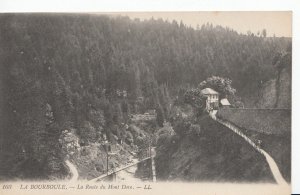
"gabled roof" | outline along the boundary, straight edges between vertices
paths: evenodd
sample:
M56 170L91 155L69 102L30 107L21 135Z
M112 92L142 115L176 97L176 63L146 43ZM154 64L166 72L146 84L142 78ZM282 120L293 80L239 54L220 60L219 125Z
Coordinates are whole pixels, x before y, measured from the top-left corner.
M225 98L220 100L221 105L226 106L230 106L231 105L228 100L229 99Z
M214 90L210 88L206 88L202 90L201 89L201 94L208 95L215 95L220 94Z

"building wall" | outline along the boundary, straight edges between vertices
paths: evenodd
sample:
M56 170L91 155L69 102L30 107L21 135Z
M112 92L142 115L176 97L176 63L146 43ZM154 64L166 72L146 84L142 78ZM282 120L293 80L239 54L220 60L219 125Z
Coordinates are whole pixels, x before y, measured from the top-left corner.
M207 95L206 108L208 110L210 110L213 106L214 108L213 103L217 108L219 105L219 99L218 95Z
M208 100L211 102L218 102L218 98L219 100L218 95L208 95Z

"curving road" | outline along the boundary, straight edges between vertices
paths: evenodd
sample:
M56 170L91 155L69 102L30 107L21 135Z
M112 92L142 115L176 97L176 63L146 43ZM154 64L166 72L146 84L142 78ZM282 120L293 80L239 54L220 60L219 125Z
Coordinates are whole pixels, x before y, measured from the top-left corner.
M69 169L72 175L71 180L70 178L70 182L73 182L78 180L79 175L77 170L75 166L76 165L74 165L68 160L65 161L65 162Z
M215 110L210 113L211 118L216 121L232 130L235 133L240 136L247 142L256 150L261 153L265 157L271 171L275 180L276 180L277 184L286 186L288 185L287 183L280 172L280 171L276 163L272 157L265 151L257 146L253 141L240 131L241 130L234 125L227 121L225 121L221 120L216 117L216 111Z
M282 176L278 167L275 161L274 160L268 153L261 149L262 154L264 155L268 163L270 168L277 183L281 185L288 185L287 183Z

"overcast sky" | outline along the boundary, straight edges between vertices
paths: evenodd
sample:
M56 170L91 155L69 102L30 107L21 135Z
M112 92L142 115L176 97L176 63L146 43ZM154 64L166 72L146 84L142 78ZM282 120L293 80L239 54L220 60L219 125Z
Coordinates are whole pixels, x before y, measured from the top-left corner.
M226 12L137 12L117 13L119 14L128 16L133 19L134 18L140 18L141 20L148 19L152 17L156 19L161 18L170 21L175 20L179 22L181 21L186 24L195 27L199 24L200 26L209 22L215 25L227 26L241 33L246 34L248 30L254 33L261 32L262 28L267 30L267 36L273 36L274 33L278 37L284 36L285 37L292 37L292 12L259 12L255 11L251 12L232 12L228 11Z

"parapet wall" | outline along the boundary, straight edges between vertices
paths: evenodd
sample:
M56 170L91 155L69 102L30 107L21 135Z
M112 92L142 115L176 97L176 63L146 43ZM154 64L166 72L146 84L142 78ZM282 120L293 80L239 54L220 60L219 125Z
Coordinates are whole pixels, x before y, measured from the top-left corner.
M221 119L228 121L236 125L241 128L255 131L266 134L279 135L285 134L291 132L291 109L254 109L244 108L242 109L221 109L217 112L216 116Z

